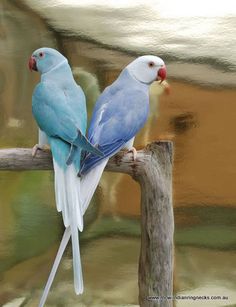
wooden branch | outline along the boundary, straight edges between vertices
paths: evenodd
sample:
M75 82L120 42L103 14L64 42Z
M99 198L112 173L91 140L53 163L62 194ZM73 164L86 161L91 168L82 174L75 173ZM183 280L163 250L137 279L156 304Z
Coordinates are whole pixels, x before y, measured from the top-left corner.
M134 162L132 153L122 152L122 151L110 159L105 170L108 171L125 173L130 175L140 184L141 190L141 247L139 263L139 302L141 307L173 307L173 300L165 297L173 295L173 244L174 222L172 202L172 142L155 142L147 146L142 150L138 151L137 158ZM25 148L19 148L15 149L4 149L0 150L0 170L48 170L52 169L52 160L50 152L38 151L37 155L34 159L31 154L31 149Z
M53 168L52 158L50 150L46 151L38 150L36 156L32 157L32 148L11 148L9 149L0 149L0 170L9 170L13 171L26 170L52 170ZM149 155L143 150L138 152L137 161L134 166L132 157L133 157L132 153L128 153L124 151L119 152L118 154L110 159L108 164L105 170L108 171L126 173L131 175L135 173L134 171L135 167L144 161Z
M36 157L32 157L32 149L28 148L13 148L9 149L1 149L0 152L0 170L11 170L15 171L24 170L52 170L53 168L51 153L50 151L45 152L40 150L37 153Z

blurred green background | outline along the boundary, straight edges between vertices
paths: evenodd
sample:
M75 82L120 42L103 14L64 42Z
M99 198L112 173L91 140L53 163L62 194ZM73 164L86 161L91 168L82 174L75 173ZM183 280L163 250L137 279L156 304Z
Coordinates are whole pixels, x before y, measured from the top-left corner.
M176 294L209 295L227 295L229 300L201 301L177 301L175 306L236 306L236 155L236 145L234 135L236 128L236 62L235 45L236 12L234 2L227 0L219 2L209 0L193 2L185 0L128 1L62 0L0 0L0 147L32 147L37 141L37 128L31 113L31 94L40 76L36 73L30 73L27 67L28 59L34 49L44 46L56 48L68 57L76 78L86 93L89 116L100 92L117 77L123 67L137 56L151 53L162 57L166 61L171 92L168 96L158 84L151 86L151 110L148 122L135 140L137 149L156 139L172 139L175 145L174 179L175 233L175 271L174 286ZM86 215L86 225L81 240L81 248L85 285L85 293L76 298L73 287L71 248L67 249L49 296L46 306L138 306L138 289L137 278L140 243L140 194L138 185L125 175L105 173ZM0 306L13 307L22 306L33 307L37 305L48 275L64 229L60 216L55 209L52 172L0 172Z

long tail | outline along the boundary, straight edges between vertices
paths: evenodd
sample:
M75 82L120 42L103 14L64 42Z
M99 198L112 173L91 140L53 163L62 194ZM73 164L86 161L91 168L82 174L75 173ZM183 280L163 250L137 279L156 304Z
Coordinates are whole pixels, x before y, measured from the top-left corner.
M55 277L55 275L65 249L69 241L71 235L71 231L69 227L67 228L66 228L62 239L52 268L48 279L42 296L40 300L39 307L43 307L45 303L49 292L53 281Z
M80 253L78 241L78 232L76 227L66 227L60 246L58 251L50 274L42 296L40 302L39 307L43 307L46 301L48 294L56 273L65 249L72 233L72 247L73 258L74 278L75 292L80 295L83 291L83 282L81 265L80 258ZM82 206L82 214L84 214L90 202L99 182L102 175L104 169L109 159L104 159L104 161L97 166L84 176L77 187L80 191L80 199ZM59 185L57 185L57 181L61 174L60 171L55 171L56 176L55 180L56 192L58 188L59 190ZM55 194L64 199L63 193L57 193ZM62 211L62 206L58 206L58 211ZM63 205L61 201L56 203ZM68 216L65 214L65 218Z
M63 220L66 228L55 260L50 274L38 307L43 307L44 305L57 270L65 249L71 236L72 236L73 269L74 273L74 285L76 294L81 294L83 291L83 282L81 261L80 256L79 239L78 228L81 232L83 229L83 211L81 202L80 197L80 179L77 175L77 173L73 165L67 167L66 171L59 167L55 160L53 160L55 176L55 192L56 198L57 210L62 212Z

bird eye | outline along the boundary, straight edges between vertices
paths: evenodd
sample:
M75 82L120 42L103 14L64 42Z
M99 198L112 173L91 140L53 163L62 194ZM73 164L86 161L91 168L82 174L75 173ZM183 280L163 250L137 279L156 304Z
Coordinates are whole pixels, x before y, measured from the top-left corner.
M42 52L41 53L40 51L39 56L41 59L44 55L44 53Z
M149 62L148 65L150 67L154 67L154 62Z

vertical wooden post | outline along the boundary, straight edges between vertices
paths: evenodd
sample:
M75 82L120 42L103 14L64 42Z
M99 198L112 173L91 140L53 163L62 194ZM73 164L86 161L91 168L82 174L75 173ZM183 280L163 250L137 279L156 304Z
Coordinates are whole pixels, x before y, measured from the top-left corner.
M139 182L141 186L141 247L139 263L139 302L141 307L152 307L156 306L165 307L173 307L173 302L172 298L173 294L173 245L174 222L172 200L172 142L157 142L149 145L146 149L150 154L150 159L146 159L145 164L139 171L140 171L136 178Z

